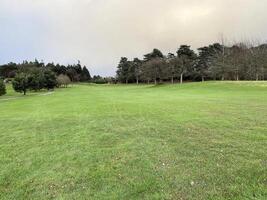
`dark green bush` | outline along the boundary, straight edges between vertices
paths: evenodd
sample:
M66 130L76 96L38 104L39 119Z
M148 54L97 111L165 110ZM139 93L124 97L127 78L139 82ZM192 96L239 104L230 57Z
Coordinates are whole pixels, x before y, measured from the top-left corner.
M0 96L7 94L6 93L6 89L4 81L0 79Z

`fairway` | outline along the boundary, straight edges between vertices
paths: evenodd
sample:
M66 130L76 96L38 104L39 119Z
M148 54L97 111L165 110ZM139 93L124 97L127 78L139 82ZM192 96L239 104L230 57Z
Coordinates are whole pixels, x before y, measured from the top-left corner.
M57 89L48 96L46 92L30 93L24 97L8 88L8 94L0 98L0 199L176 199L267 199L267 82L207 82L205 83L191 83L180 85L109 85L77 84L65 89Z

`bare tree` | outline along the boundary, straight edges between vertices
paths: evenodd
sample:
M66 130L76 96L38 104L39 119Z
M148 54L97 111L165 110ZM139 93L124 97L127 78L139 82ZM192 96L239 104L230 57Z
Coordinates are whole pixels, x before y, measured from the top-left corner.
M70 78L66 75L60 74L57 78L57 83L60 88L62 86L67 88L68 86L71 82Z

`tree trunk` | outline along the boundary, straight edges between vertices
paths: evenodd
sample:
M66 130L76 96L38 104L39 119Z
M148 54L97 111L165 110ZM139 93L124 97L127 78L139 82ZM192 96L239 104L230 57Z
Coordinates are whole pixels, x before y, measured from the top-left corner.
M137 78L136 80L136 84L139 84L139 79Z
M206 81L205 80L203 75L202 78L202 82Z
M23 90L23 94L26 95L26 90Z
M236 77L236 81L239 81L239 75L237 73Z
M256 74L256 81L260 80L259 79L259 76L257 72Z
M157 79L155 79L154 82L155 86L157 83Z
M128 79L126 79L126 84L128 84Z
M224 75L222 75L222 79L220 80L224 81L225 79Z
M180 76L180 84L184 83L183 82L183 73L181 73Z
M171 83L174 84L174 77L171 77Z

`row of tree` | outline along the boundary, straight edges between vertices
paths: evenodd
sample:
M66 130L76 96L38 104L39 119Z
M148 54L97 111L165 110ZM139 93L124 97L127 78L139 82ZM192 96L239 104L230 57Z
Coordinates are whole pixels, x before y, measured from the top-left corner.
M36 68L32 69L30 69L27 71L17 73L12 81L12 84L15 91L20 92L26 95L27 90L29 90L38 91L42 89L46 89L48 90L53 89L57 86L57 82L55 73L48 69Z
M170 81L173 83L178 80L182 83L184 79L193 81L216 80L265 80L267 77L267 44L253 45L239 43L231 46L227 46L223 44L215 43L214 44L199 48L197 53L192 50L189 45L181 45L175 54L171 53L164 55L160 50L155 49L150 53L145 55L142 60L135 58L131 61L124 57L122 57L117 68L116 77L119 82L123 83L144 82L148 83L152 81L156 83L166 81Z
M69 65L65 66L65 65L56 64L52 63L45 64L42 62L38 62L40 61L36 60L33 62L24 61L23 63L19 63L17 64L12 62L7 64L1 65L0 66L0 75L3 79L10 78L14 78L18 72L24 71L26 70L27 71L31 69L37 69L35 68L41 69L45 69L50 70L55 73L56 77L62 74L68 76L72 82L88 82L91 80L91 76L89 70L85 67L86 66L82 67L79 61L77 64Z
M82 68L79 61L78 64L70 65L66 66L57 64L49 63L45 65L44 63L37 60L33 62L23 61L25 62L17 64L15 63L10 63L0 66L0 78L4 79L6 82L11 81L15 91L23 93L25 95L28 90L37 91L44 89L50 90L56 87L66 87L72 82L91 82L91 76L88 70L85 66ZM0 95L6 94L5 83L1 80L0 83Z

